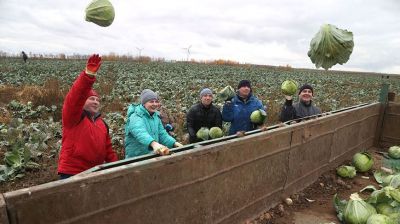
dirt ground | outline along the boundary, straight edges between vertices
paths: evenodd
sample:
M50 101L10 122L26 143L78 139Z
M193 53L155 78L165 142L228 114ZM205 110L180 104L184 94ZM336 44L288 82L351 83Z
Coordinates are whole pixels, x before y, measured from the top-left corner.
M370 184L379 187L373 175L373 170L378 169L382 166L382 155L376 153L378 149L374 148L369 151L374 158L374 168L365 173L357 173L357 176L352 179L337 177L336 170L332 170L320 176L318 180L310 186L298 193L291 196L293 204L289 205L283 201L281 204L260 215L257 219L247 222L247 224L334 224L340 224L340 222L336 216L336 211L333 205L333 196L337 193L340 199L348 200L351 193L359 192L359 191ZM364 193L359 193L361 197L366 198L371 192L362 192ZM350 165L350 161L347 161L342 164Z

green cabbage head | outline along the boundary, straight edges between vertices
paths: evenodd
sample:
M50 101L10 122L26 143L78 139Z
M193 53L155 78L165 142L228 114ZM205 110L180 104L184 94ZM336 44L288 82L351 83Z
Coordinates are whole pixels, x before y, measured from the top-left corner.
M317 68L322 67L327 70L333 66L338 63L342 64L346 63L349 59L353 49L354 45L353 37L353 33L346 30L340 29L333 25L329 24L325 24L321 26L319 31L311 41L310 44L310 50L308 51L308 55Z
M356 167L343 165L339 167L336 170L338 175L342 177L352 178L356 176L356 169L354 168Z
M394 159L400 159L400 146L393 146L389 148L388 153L389 156Z
M385 215L379 214L374 214L370 216L367 221L366 224L396 224L391 218Z
M262 124L264 121L266 117L266 112L263 110L259 109L257 110L252 112L250 118L251 122L255 124Z
M224 136L224 134L221 128L217 127L212 127L209 132L209 137L210 135L211 139L219 138Z
M221 101L226 101L232 99L235 95L235 91L232 86L228 86L224 87L221 91L219 91L217 95L219 99L223 100Z
M361 198L359 196L357 193L353 193L352 195L351 193L350 199L347 204L343 213L346 224L365 224L370 216L377 213L374 207L366 202Z
M296 82L292 80L287 80L283 82L281 86L281 90L284 95L292 96L293 95L297 92L297 86L298 86Z
M353 157L353 164L356 169L361 172L366 172L371 169L374 163L373 159L369 153L364 152L362 153L356 153Z
M203 140L208 140L209 138L209 129L207 127L203 127L199 129L196 134L196 137Z
M94 0L87 6L86 11L86 18L85 16L86 21L92 22L100 26L105 27L111 25L114 19L115 15L114 7L112 5L110 1L106 0Z

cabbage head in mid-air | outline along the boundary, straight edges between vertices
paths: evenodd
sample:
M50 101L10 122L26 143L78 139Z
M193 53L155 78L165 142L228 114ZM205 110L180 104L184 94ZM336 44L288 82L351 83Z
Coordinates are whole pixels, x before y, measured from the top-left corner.
M115 14L114 8L110 1L106 0L94 0L87 6L86 11L86 18L85 16L86 21L92 22L100 26L105 27L106 27L112 24L113 20L114 20Z
M311 41L310 46L310 50L308 51L308 55L317 68L321 67L327 70L338 63L342 65L348 61L353 50L354 44L353 37L353 33L349 31L340 29L333 25L329 24L324 24L319 31L314 37Z

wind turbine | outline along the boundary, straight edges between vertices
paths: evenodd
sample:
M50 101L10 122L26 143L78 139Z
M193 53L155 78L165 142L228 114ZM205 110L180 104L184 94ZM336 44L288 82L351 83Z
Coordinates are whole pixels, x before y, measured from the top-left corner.
M145 48L140 48L136 47L136 48L139 52L139 59L141 56L141 51Z
M190 47L191 49L192 45L190 45L186 48L181 48L184 49L186 52L187 50L187 61L189 61L189 58L191 53L190 52Z

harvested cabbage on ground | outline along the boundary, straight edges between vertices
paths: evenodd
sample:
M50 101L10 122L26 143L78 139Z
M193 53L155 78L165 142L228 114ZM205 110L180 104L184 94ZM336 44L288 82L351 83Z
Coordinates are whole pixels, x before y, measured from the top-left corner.
M370 154L366 153L368 152L363 152L361 153L357 153L353 156L353 160L352 161L354 166L358 171L362 172L366 172L371 169L374 163L373 159Z
M356 167L343 165L339 167L336 170L338 175L342 177L348 178L352 178L356 176L356 169L354 168Z
M400 146L391 146L388 150L388 154L391 158L396 159L400 159Z
M352 32L346 30L340 29L333 25L329 24L324 24L319 31L310 42L310 50L308 51L308 55L317 68L323 67L326 70L337 64L342 64L346 63L349 59L354 47L353 34Z
M85 16L86 21L92 22L100 26L105 27L111 25L114 19L115 15L114 7L112 5L110 1L106 0L94 0L87 6L86 11L86 18Z

